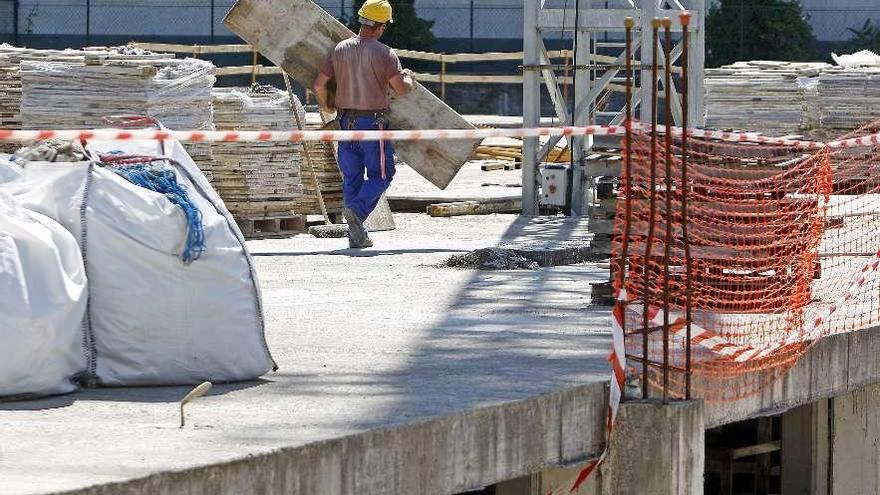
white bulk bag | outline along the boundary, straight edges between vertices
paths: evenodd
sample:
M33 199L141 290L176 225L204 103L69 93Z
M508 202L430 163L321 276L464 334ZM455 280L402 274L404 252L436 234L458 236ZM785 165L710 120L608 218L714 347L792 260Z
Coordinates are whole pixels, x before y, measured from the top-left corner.
M43 215L22 208L10 197L0 191L0 343L0 397L49 395L69 392L75 389L72 378L86 370L87 362L84 344L83 319L87 302L86 279L79 247L74 237L58 223Z
M90 302L86 328L91 340L90 369L101 385L145 385L188 384L208 380L218 382L254 379L275 367L265 341L261 296L252 262L238 227L199 169L176 141L162 144L179 165L171 165L177 179L201 212L207 251L189 265L180 260L187 233L186 216L166 196L132 184L112 170L86 162L72 163L28 162L24 167L24 174L13 194L25 205L60 221L69 230L84 239L86 267L90 286ZM162 155L158 142L92 143L94 150L135 154Z
M22 173L22 169L18 165L11 161L4 159L0 158L0 184L14 180L19 178Z

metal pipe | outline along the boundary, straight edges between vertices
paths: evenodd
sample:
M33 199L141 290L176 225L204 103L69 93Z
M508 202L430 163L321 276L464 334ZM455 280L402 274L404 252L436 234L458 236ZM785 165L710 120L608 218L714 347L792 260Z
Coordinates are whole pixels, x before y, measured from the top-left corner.
M522 171L522 216L536 216L538 212L538 195L537 191L538 175L537 153L539 141L537 137L528 137L523 140ZM524 0L524 25L523 40L524 58L523 63L527 65L540 63L538 44L538 20L541 1L537 0ZM523 118L525 127L538 127L540 120L540 103L541 89L538 71L528 71L523 74Z
M658 101L657 88L658 72L657 63L652 64L650 87L651 93L651 128L650 173L649 196L650 205L649 210L649 226L646 241L646 247L642 269L643 273L643 328L649 328L650 299L650 268L653 246L656 210L656 177L657 155L657 107ZM648 399L648 372L649 350L647 334L643 339L643 363L642 390L643 398ZM651 20L652 36L652 60L658 60L658 32L662 21L658 18ZM646 81L642 81L643 86L648 83Z
M19 46L19 18L20 4L20 0L13 0L13 33L14 45Z
M625 113L624 171L623 184L623 190L625 210L625 220L620 259L616 268L618 277L618 291L623 291L624 297L618 299L617 304L621 305L621 330L625 336L626 328L626 303L628 298L625 285L626 281L628 260L629 240L631 233L632 204L631 181L632 147L632 84L633 80L632 63L632 31L635 25L635 21L632 17L628 17L624 20L626 52ZM643 366L647 368L647 356L643 355ZM642 336L646 343L647 333Z
M309 147L307 143L301 143L304 161L311 172L315 184L316 194L318 205L326 225L331 225L331 221L323 198L322 185L316 169L310 155ZM282 73L289 100L289 112L293 117L298 130L302 131L305 130L305 123L299 114L296 105L296 98L290 78L286 71Z
M213 45L215 38L215 0L211 0L210 5L210 38Z
M90 33L91 17L91 0L86 0L86 44L91 45Z
M682 172L680 190L682 206L682 238L684 246L685 260L685 310L686 314L685 373L685 398L689 401L691 397L692 353L691 345L692 329L692 261L688 233L688 200L689 188L687 167L688 163L688 141L689 109L689 51L690 35L689 31L690 13L685 11L680 14L680 20L682 28L682 43L683 47L682 58L682 121L681 125L683 129L681 147L681 166Z
M665 202L665 219L666 229L664 240L662 295L663 305L663 368L662 372L663 388L662 396L664 403L668 401L669 395L669 338L670 286L669 282L670 274L670 253L672 240L672 225L674 218L672 211L673 184L672 175L672 132L666 131L664 135L665 186L664 190ZM665 57L664 80L664 105L665 109L664 123L669 130L674 124L672 116L671 59L672 39L670 18L663 18L662 22L665 32L664 53Z
M469 28L470 44L470 51L473 52L474 50L474 0L470 0L470 24Z

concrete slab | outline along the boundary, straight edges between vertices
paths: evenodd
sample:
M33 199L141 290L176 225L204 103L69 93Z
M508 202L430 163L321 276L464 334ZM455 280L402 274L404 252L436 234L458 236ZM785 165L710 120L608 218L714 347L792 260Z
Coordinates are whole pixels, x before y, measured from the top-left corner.
M405 164L398 164L394 181L386 194L388 200L394 211L416 211L423 212L428 204L458 201L500 200L521 199L522 170L482 172L480 161L470 161L465 164L446 189L441 190L419 175Z
M189 390L181 387L94 390L45 400L0 404L0 493L43 493L61 491L76 493L454 493L527 474L546 466L576 462L596 454L602 446L610 338L608 308L589 306L589 282L606 277L605 271L590 264L511 272L476 272L435 267L451 254L506 242L525 234L511 215L430 219L424 215L396 215L397 231L375 233L376 248L360 251L345 249L345 239L319 239L306 235L290 239L251 242L263 286L268 320L268 340L281 370L256 382L216 386L210 395L188 406L188 427L178 430L177 401Z
M499 243L499 247L513 250L524 257L535 261L541 266L556 266L579 263L587 261L592 257L591 242L593 238L593 234L589 232L589 218L555 217L536 217L519 219L512 226L518 230L517 236L510 236Z

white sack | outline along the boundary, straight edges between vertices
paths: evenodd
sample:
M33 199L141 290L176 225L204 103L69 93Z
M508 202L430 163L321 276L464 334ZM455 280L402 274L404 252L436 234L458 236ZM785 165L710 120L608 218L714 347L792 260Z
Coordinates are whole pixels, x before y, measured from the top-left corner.
M89 330L94 339L93 365L101 385L144 385L189 384L208 380L219 382L252 379L268 372L274 365L265 342L261 300L256 277L240 231L219 198L178 142L165 142L169 154L182 164L173 168L178 180L202 213L207 251L187 266L180 259L187 232L186 216L163 195L137 186L108 169L86 163L30 163L25 166L25 174L14 194L23 204L56 219L76 235L85 235L86 267L90 285ZM162 155L158 142L93 143L92 147L101 151L121 150L128 154ZM80 207L85 203L85 225L80 221Z
M17 205L12 198L0 191L0 343L0 397L42 395L66 393L76 389L70 378L86 370L87 360L84 345L83 320L87 302L86 279L79 247L73 236L58 223L43 215L29 211Z
M17 179L22 175L22 168L10 160L0 158L0 184Z

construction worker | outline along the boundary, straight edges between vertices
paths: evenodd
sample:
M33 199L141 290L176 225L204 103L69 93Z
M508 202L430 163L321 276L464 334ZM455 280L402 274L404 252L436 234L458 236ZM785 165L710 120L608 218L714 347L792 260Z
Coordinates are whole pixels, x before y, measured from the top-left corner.
M389 85L400 97L412 91L414 83L411 71L403 69L395 52L378 40L383 34L388 23L393 22L391 4L386 0L367 0L358 12L361 27L358 36L340 42L329 55L312 86L323 112L336 112L340 127L345 130L379 130L388 128L387 113L389 105ZM365 227L364 222L389 186L395 173L393 145L389 142L381 141L339 142L339 166L343 176L344 216L349 226L349 245L354 248L372 247L373 243ZM329 101L328 84L333 78L336 82L335 102Z

